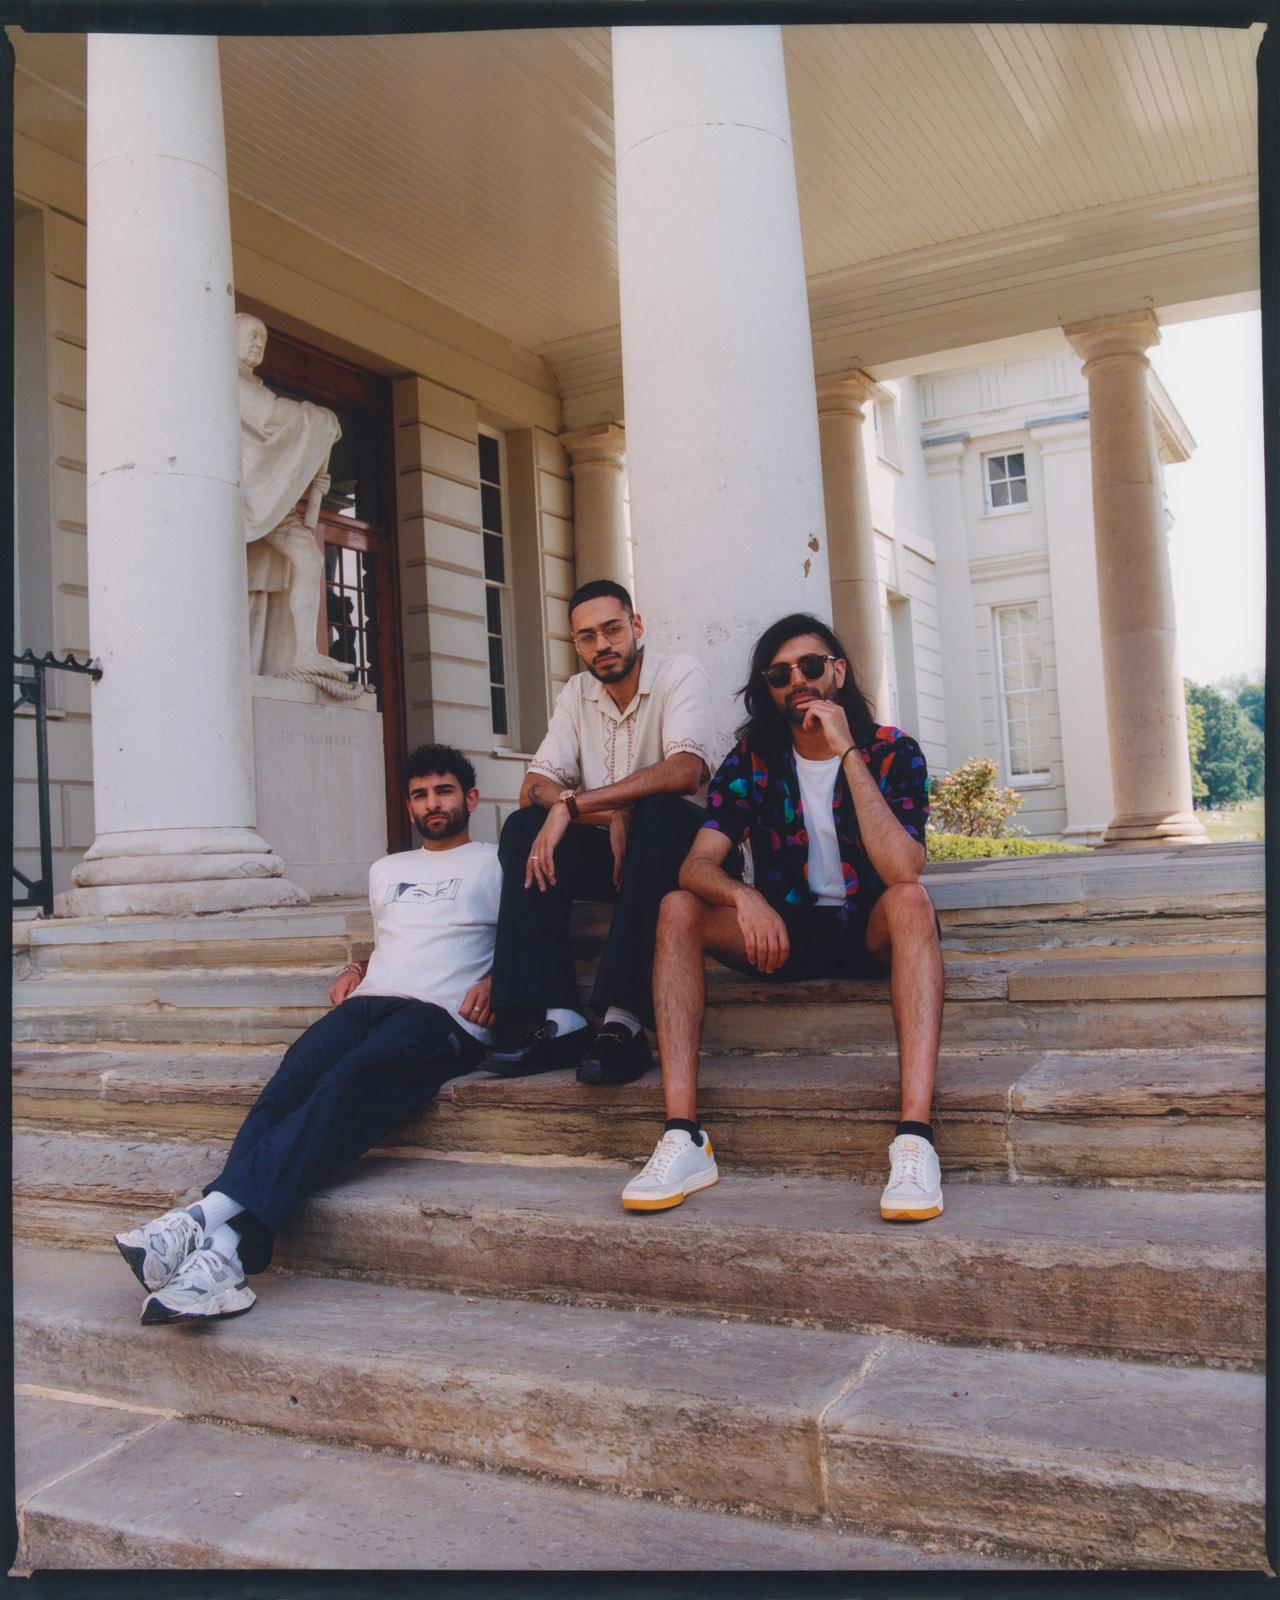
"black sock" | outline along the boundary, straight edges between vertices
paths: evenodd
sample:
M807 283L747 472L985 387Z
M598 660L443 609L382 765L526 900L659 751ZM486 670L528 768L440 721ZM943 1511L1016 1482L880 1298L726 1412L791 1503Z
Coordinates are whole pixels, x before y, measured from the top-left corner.
M901 1135L912 1135L920 1137L928 1141L933 1146L935 1142L933 1131L930 1124L912 1121L901 1121L895 1127L895 1138Z
M671 1118L666 1121L664 1132L682 1130L689 1133L695 1145L701 1148L705 1141L699 1124L695 1121L679 1118Z

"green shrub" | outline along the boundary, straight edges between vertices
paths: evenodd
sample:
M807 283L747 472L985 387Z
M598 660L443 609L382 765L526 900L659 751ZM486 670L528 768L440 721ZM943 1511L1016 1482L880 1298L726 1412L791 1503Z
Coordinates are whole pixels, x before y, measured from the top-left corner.
M967 759L951 773L945 773L930 784L929 801L934 826L942 833L975 837L999 838L1005 834L1009 820L1022 804L1023 796L1014 789L998 785L996 764L985 757L976 756Z
M1038 855L1054 853L1077 853L1087 847L1066 844L1056 841L1021 837L997 838L928 831L926 839L928 860L932 862Z

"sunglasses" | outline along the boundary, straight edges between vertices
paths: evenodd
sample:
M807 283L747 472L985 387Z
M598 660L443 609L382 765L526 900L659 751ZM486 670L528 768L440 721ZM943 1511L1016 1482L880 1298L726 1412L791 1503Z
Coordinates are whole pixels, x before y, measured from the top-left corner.
M793 667L798 667L805 681L814 682L821 678L825 671L827 662L842 659L836 656L813 653L808 653L801 656L793 663L776 663L763 671L761 675L770 686L776 689L782 689L788 686L791 680Z

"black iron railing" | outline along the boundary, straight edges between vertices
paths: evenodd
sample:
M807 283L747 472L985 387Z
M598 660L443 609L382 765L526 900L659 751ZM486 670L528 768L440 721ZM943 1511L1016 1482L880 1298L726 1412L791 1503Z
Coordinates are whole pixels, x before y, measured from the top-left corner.
M20 897L15 890L13 908L39 907L47 918L53 912L53 882L48 755L46 674L51 669L86 675L96 680L101 678L102 671L95 661L82 662L69 654L60 659L49 652L40 657L29 650L13 657L14 713L27 706L34 710L36 745L36 767L39 825L40 877L33 881L14 865L12 870L14 882L26 892Z

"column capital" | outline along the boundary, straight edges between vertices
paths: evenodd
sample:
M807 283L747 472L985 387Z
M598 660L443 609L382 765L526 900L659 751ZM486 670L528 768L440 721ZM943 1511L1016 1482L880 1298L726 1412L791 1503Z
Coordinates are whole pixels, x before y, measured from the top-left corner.
M1153 312L1145 308L1063 325L1063 332L1074 350L1087 363L1103 357L1125 356L1145 360L1145 352L1160 341L1159 325Z
M860 369L817 377L816 388L819 415L847 414L859 421L864 420L863 406L878 387L877 381Z
M625 466L626 454L626 435L624 426L609 421L563 432L557 438L568 454L571 468L586 464L603 464L619 469Z

